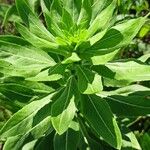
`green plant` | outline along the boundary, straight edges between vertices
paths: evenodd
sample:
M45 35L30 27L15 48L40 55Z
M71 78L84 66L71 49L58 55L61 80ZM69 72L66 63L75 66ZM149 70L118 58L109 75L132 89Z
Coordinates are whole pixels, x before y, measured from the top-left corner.
M39 19L28 0L16 0L16 6L18 13L22 19L22 23L16 21L16 28L22 37L12 36L0 36L0 98L2 105L6 106L16 113L10 118L0 131L0 140L4 145L3 150L30 150L28 149L43 150L51 149L60 150L80 150L89 149L93 150L102 149L120 149L126 147L141 149L135 136L126 126L122 121L121 117L135 117L141 115L146 115L150 113L149 92L150 89L136 84L137 81L146 81L150 80L150 66L144 62L148 59L148 55L143 57L138 60L134 59L111 61L121 48L129 44L147 20L147 16L129 20L125 20L115 24L116 0L41 0L40 3L45 20ZM120 87L120 88L109 92L106 87Z

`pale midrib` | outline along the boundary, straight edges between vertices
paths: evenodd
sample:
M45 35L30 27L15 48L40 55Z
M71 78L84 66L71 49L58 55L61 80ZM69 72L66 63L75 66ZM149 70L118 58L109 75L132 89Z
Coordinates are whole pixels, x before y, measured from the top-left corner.
M16 56L22 58L24 58L30 60L35 60L33 61L38 62L42 64L45 63L46 64L50 64L50 61L49 63L45 61L41 61L38 59L33 58L29 57L24 57L26 56L19 55L12 53L11 53L7 51L4 51L7 53L12 55L10 56Z
M21 124L23 120L23 121L29 118L35 113L38 112L40 109L50 102L50 100L41 105L38 105L40 107L36 108L37 109L32 111L28 116L25 117L23 119L19 121L19 123L17 122L11 129L10 127L7 129L7 131L3 133L6 133L9 132L10 130L13 130L17 125ZM3 131L3 130L5 131L4 129L6 128L3 129L3 130L0 130ZM9 121L7 123L9 123ZM19 112L16 115L17 115ZM5 127L5 126L4 126Z
M134 107L140 108L149 109L150 107L141 106L129 103L121 101L118 100L109 96L106 98L108 98L119 103L120 103Z
M68 92L67 95L65 104L63 108L64 111L67 106L68 100L69 100L69 96L71 89L71 85L72 79L70 79L70 82L68 86L69 86ZM63 112L62 112L59 122L59 130L60 128L63 117Z
M110 133L115 140L115 137L113 133L111 131L107 126L107 125L101 116L97 109L90 96L88 96L92 104L98 115L102 121L104 125Z
M60 63L59 65L53 68L49 73L50 74L55 74L53 72L60 66L62 65Z
M23 8L23 12L27 15L25 16L29 17L30 21L31 22L43 33L43 31L45 35L45 32L33 21L32 21L32 17L31 19L30 14L29 16ZM51 37L54 41L54 38L52 34L50 33L48 33L49 35L46 34L46 36ZM29 10L31 11L27 4L26 4ZM44 26L44 31L45 29L47 34L47 31ZM41 24L43 27L42 23Z
M4 90L9 91L7 92L12 92L12 93L20 95L24 97L29 97L30 98L34 96L35 95L29 95L31 96L23 94L12 90L1 87L0 86L0 90L2 88Z
M82 73L84 77L85 77L89 84L88 84L93 92L95 92L95 91L88 78L85 73L84 73L80 67L79 65L78 67Z
M65 146L65 150L68 150L68 132L67 130L65 139L66 141Z

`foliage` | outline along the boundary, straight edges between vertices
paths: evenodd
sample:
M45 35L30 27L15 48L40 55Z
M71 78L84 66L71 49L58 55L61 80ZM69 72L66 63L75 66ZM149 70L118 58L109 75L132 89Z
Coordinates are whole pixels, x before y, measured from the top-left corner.
M116 12L117 0L79 0L39 0L41 1L34 0L32 4L30 0L16 0L14 8L22 20L16 19L16 27L21 36L5 35L0 35L0 101L5 107L13 104L13 111L16 112L5 124L0 131L0 140L4 145L3 150L22 150L60 149L65 150L69 149L80 150L84 150L89 149L94 150L105 149L141 149L141 148L134 134L121 119L124 118L131 118L149 114L150 110L149 95L150 89L141 85L137 85L137 82L146 81L150 81L150 67L146 62L150 55L145 55L138 59L121 59L113 61L113 59L119 52L122 48L130 44L133 39L138 33L147 20L147 16L119 21L116 18ZM43 17L39 16L34 4L41 6ZM111 87L118 89L111 91L106 89ZM146 134L143 138L147 138ZM9 15L4 18L9 18Z

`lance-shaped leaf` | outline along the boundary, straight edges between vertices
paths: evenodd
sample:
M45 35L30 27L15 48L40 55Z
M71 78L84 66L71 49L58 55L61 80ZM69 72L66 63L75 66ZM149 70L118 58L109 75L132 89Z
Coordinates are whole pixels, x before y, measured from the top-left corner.
M67 50L65 51L61 49L57 43L45 40L45 39L38 37L34 34L28 30L29 29L24 26L18 23L16 23L16 26L21 35L29 42L34 46L39 48L45 51L46 51L62 55L66 55L68 54Z
M5 61L11 64L17 70L22 70L22 74L31 75L32 77L32 72L34 76L35 74L40 72L42 68L43 69L46 68L46 67L55 65L55 63L53 59L46 53L43 51L39 49L36 49L32 47L30 48L21 46L14 43L4 42L6 41L0 41L0 59ZM7 70L5 67L3 68ZM15 71L16 70L12 71L15 72Z
M60 150L60 146L61 148L61 150L76 150L78 145L79 139L79 131L74 131L73 129L69 129L62 135L60 135L56 134L54 138L54 150Z
M55 40L54 36L46 29L40 20L33 12L31 7L30 6L26 1L27 0L21 0L23 1L17 0L16 1L16 6L19 14L24 23L30 28L31 32L35 34L37 36L47 40L48 41L54 42Z
M23 46L31 46L29 45L31 44L22 38L17 36L11 35L0 35L0 41L8 42L14 44L15 44Z
M52 94L40 100L34 101L24 107L12 116L3 127L0 131L0 140L6 140L8 137L15 136L22 134L25 134L27 132L44 119L46 115L47 116L50 115L50 112L46 110L50 110L47 108L50 108L50 105Z
M106 101L98 96L94 95L84 95L82 100L81 102L82 106L81 111L82 112L84 116L87 120L91 128L93 128L97 135L100 137L100 136L108 143L113 147L119 149L121 148L122 138L121 139L121 134L116 121L111 111L109 106Z
M150 66L142 63L130 60L130 61L119 62L109 63L106 64L107 67L114 72L115 72L115 79L120 80L125 80L130 82L139 81L145 81L150 80Z
M116 50L114 51L109 53L98 55L100 56L95 56L91 57L91 58L93 65L100 65L105 64L110 61L113 60L113 59L118 52L120 50Z
M39 96L37 97L42 97L49 94L55 90L49 86L48 86L43 83L34 82L25 80L23 77L20 77L12 76L10 77L4 77L1 79L2 83L2 84L0 84L1 85L2 85L2 88L6 89L6 91L9 93L4 95L6 95L6 96L11 98L12 100L12 95L17 94L15 95L19 94L20 96L19 98L16 98L21 101L21 96L25 97L25 98L23 99L27 101L30 97L35 96L35 97ZM13 98L15 101L15 96ZM28 97L27 97L24 96L28 95ZM12 92L14 92L14 94L11 93ZM4 85L6 86L3 87L3 85ZM7 88L9 90L7 91ZM9 92L10 90L11 92L10 91L10 95ZM2 92L4 93L5 93L5 92ZM13 87L15 88L12 88Z
M38 124L26 133L23 135L21 135L13 137L9 137L5 143L4 148L4 150L10 150L8 149L17 150L22 149L23 146L27 143L32 140L35 140L40 138L45 135L48 130L50 131L48 132L53 131L53 129L51 123L51 117L47 117L44 119Z
M41 6L44 14L47 27L50 32L54 34L53 35L59 36L60 37L64 37L63 31L61 30L60 26L61 22L62 8L60 4L60 1L56 0L52 2L52 1L41 0Z
M116 0L113 0L111 4L107 7L100 13L99 13L91 24L88 30L88 37L90 37L95 34L95 33L97 30L101 30L107 27L108 24L111 19L112 16L115 8L116 6ZM97 4L92 4L95 5Z
M91 22L95 19L97 15L101 13L102 11L103 10L109 6L111 3L112 5L113 0L99 0L101 1L97 0L93 0L91 1L92 5L92 17Z
M56 100L52 106L52 111L51 109L52 115L52 123L54 127L58 134L62 134L68 129L71 122L74 117L76 111L75 100L74 90L75 82L73 77L71 77L68 82L65 89L64 88L64 92L60 91L59 95Z
M139 17L139 18L128 20L113 27L112 28L117 30L123 35L123 39L121 43L118 45L116 46L119 47L126 45L131 43L129 42L133 41L132 40L137 34L146 21L147 18L145 17Z
M35 95L32 89L24 85L19 84L15 83L11 83L12 82L8 83L0 83L0 92L9 99L12 99L12 101L16 101L17 100L23 102L27 102L33 98L34 98Z
M56 81L62 78L62 75L60 74L55 74L49 75L49 69L47 69L43 71L36 75L37 76L27 78L26 80L31 81Z
M132 85L127 86L120 88L116 89L118 90L108 91L102 91L99 95L103 97L112 96L113 95L117 95L128 96L130 94L135 93L139 91L141 91L139 93L142 91L150 91L150 88L142 86L143 85L134 84Z
M146 21L146 17L140 17L140 18L128 20L128 21L121 23L109 29L106 33L103 38L102 38L93 45L92 48L87 49L84 53L92 56L101 54L102 49L103 50L105 51L107 50L108 52L114 50L118 49L130 43L132 40L136 35L145 22ZM116 39L118 40L115 40Z
M136 116L145 115L149 114L150 110L150 106L149 91L138 91L137 94L132 94L128 96L123 96L119 95L109 96L105 98L110 106L113 112L114 113L119 116Z
M102 85L101 76L100 76L97 74L93 72L86 68L79 66L78 66L76 70L77 71L78 81L78 87L80 91L84 94L90 94L97 93L101 91L102 91L103 87Z

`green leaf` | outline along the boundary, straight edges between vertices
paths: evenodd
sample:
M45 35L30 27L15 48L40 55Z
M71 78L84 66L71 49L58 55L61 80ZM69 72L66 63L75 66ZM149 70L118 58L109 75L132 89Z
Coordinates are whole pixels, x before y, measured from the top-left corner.
M94 130L97 134L100 138L100 136L108 143L113 147L119 149L121 148L122 138L121 139L121 134L115 119L111 111L109 106L105 100L95 95L84 95L84 96L81 102L82 106L81 111L82 112L84 116L87 120L91 128L95 129Z
M108 68L114 72L115 72L115 79L120 80L125 80L130 82L139 81L146 81L150 80L150 66L145 64L144 64L131 60L122 62L107 63L106 65Z
M62 61L62 64L67 64L80 61L81 60L77 54L73 52L71 56Z
M55 40L52 34L49 32L48 31L44 26L40 20L34 13L32 10L32 9L28 3L27 4L26 0L21 0L23 1L17 0L16 1L16 6L19 14L25 24L30 28L31 32L35 34L35 35L48 41L55 41Z
M60 5L60 2L57 0L53 1L53 2L51 1L41 0L41 5L45 18L45 19L48 29L52 34L60 37L64 37L63 31L61 29L59 25L61 24L61 21L62 9Z
M84 51L84 55L85 54L92 56L101 54L102 49L103 50L106 51L107 49L108 53L113 51L111 50L115 50L127 45L131 43L132 40L136 35L145 22L146 20L146 18L144 17L140 17L140 18L128 20L128 21L121 23L115 26L114 26L107 31L103 38L102 38L93 45L91 49L90 47L89 49Z
M131 83L129 81L125 80L119 80L108 78L104 78L104 81L103 79L104 83L103 81L104 85L107 87L124 87L129 85Z
M68 65L60 63L58 63L54 66L50 67L49 71L49 75L59 75L57 74L61 75L64 75L66 69Z
M55 74L49 75L49 69L45 70L36 75L36 76L28 78L25 80L32 81L56 81L62 78L62 75L60 74Z
M117 95L128 96L129 94L134 93L140 91L150 91L150 88L142 86L143 85L134 84L132 85L127 86L120 88L116 89L118 90L108 91L103 91L98 95L105 97L105 96L108 97L106 96Z
M137 59L143 62L145 62L150 58L150 54L146 54Z
M49 111L47 112L45 112L47 108L43 108L45 107L49 107L51 100L52 95L53 94L49 95L40 100L34 101L24 107L12 116L3 127L0 131L0 140L4 140L8 138L8 137L15 136L22 134L24 134L34 127L37 124L42 120L44 119L44 115L50 115ZM40 112L42 115L39 116Z
M23 46L18 45L14 43L4 42L5 41L0 41L0 59L5 61L11 64L18 70L23 70L21 71L25 74L31 75L32 77L32 73L34 75L38 73L44 68L55 65L55 63L54 61L48 54L41 50L36 48L36 49L32 47L31 48Z
M99 74L100 76L113 79L115 75L115 72L111 71L109 68L104 65L96 65L98 66L93 66L92 69L93 70Z
M39 48L45 51L54 53L62 55L68 55L68 52L61 49L57 43L49 41L46 40L37 36L31 32L24 26L18 23L16 23L16 26L21 35L29 42L34 46Z
M100 56L95 56L91 57L91 58L93 65L98 65L105 64L109 61L112 61L115 56L118 52L120 50L116 50L114 51L109 53L98 55Z
M98 76L100 75L94 73L88 69L80 66L77 66L77 70L76 68L78 79L78 86L80 91L84 94L88 94L99 93L101 90L102 92L103 87L102 85L101 76Z
M145 92L144 91L142 92L138 91L139 94L142 93L144 94L142 95L131 95L127 96L115 95L109 96L105 98L110 106L113 112L114 113L119 116L131 116L129 117L136 116L145 115L149 114L150 110L150 105L148 95L149 97L149 91ZM119 108L121 109L116 109Z
M22 147L22 150L33 150L38 140L34 140L26 144Z
M14 85L14 88L17 84L18 88L20 84L21 87L25 87L23 88L28 89L28 92L30 89L30 94L28 95L31 95L31 93L36 96L41 97L42 97L54 91L54 89L49 86L48 86L43 83L34 82L25 80L24 78L20 77L10 76L12 77L5 77L2 79L2 83L5 84L12 85L10 84ZM9 85L8 88L9 90ZM24 89L23 92L25 91ZM17 89L16 90L17 92Z
M54 103L53 102L51 113L52 111L52 122L53 126L58 134L60 135L64 133L68 128L71 122L75 115L76 110L75 101L74 89L73 89L75 85L74 82L75 82L73 78L74 77L71 77L68 82L65 89L64 88L63 94L60 90L59 96Z
M121 32L116 29L112 29L114 28L110 29L109 29L101 39L95 43L88 49L87 48L87 53L91 52L89 53L91 53L95 51L95 53L98 53L100 51L105 50L107 49L116 47L123 39L123 37L121 33Z
M90 25L90 27L88 29L88 37L90 37L95 34L95 33L97 30L101 30L105 28L106 28L106 27L110 21L113 14L114 10L116 6L116 0L113 0L111 4L107 7L100 13L96 16L96 17L92 22ZM95 3L94 5L96 5Z
M130 43L132 40L137 34L141 28L144 24L146 20L146 18L144 17L140 17L138 18L125 21L124 22L117 25L113 27L112 28L112 29L116 29L117 30L123 35L123 39L121 43L118 45L117 46L118 48L124 46L128 44L130 44Z
M128 148L139 150L141 150L141 148L136 137L133 132L129 132L125 134L126 138L127 136L130 141L126 140L123 140L122 147L125 148L130 149Z
M14 137L14 139L11 137L9 137L4 146L4 150L10 150L8 149L16 150L20 150L23 146L24 145L29 141L33 140L38 139L43 136L45 135L48 130L52 131L53 129L51 125L51 117L48 117L46 118L30 130L26 133L23 135L19 135L19 138L15 139ZM12 138L15 141L11 141Z
M140 138L140 143L143 150L148 150L150 146L150 137L148 133L146 133L141 137Z
M18 100L19 101L23 102L27 102L33 98L34 98L35 95L32 89L26 86L20 84L14 83L0 83L0 92L9 99L13 100L14 101Z
M79 132L77 131L71 130L73 129L69 129L62 135L60 135L56 134L54 138L54 150L60 150L61 147L61 150L77 150L77 148L79 140Z
M23 46L30 46L30 42L29 44L27 41L20 37L12 35L0 35L0 41L7 42L14 44L15 44Z

